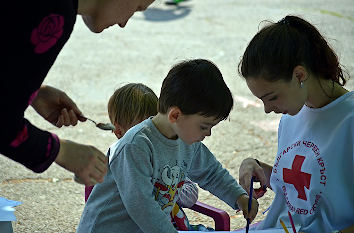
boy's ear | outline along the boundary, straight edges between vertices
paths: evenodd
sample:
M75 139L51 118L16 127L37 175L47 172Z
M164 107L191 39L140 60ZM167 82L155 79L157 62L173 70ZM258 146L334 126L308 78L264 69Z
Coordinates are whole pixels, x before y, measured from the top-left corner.
M171 106L169 110L168 111L168 119L171 123L175 123L181 115L182 113L180 109L178 107L174 106L172 108Z
M125 130L124 132L123 126L122 128L119 124L115 123L114 126L115 126L115 130L113 131L117 138L120 139L122 137L123 137Z
M293 71L293 77L297 79L296 80L300 83L306 81L308 77L308 74L306 68L300 65L299 65L295 67Z

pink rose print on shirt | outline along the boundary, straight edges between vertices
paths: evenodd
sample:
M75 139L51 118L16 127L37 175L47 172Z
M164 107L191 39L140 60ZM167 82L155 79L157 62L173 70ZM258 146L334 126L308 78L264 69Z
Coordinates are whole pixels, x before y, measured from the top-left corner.
M63 34L64 18L63 16L55 14L51 14L51 15L45 17L39 25L39 26L32 31L31 38L31 42L35 45L34 52L38 54L39 54L43 53L47 51L54 45L55 45L58 40L62 35Z

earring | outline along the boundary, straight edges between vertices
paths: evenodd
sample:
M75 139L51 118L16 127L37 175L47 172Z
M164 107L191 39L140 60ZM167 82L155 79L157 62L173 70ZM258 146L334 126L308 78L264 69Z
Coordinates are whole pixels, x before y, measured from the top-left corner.
M303 81L301 81L300 84L300 88L303 88Z

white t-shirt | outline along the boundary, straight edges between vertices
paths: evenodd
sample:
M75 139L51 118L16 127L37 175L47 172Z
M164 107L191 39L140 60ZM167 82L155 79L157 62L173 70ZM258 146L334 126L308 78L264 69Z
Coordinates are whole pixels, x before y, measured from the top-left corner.
M296 116L283 115L279 124L278 137L278 151L273 168L270 182L272 188L276 195L265 219L257 228L264 229L271 227L281 227L279 217L283 220L287 226L290 226L288 215L289 210L296 224L301 225L300 231L308 233L317 232L321 233L344 229L354 224L354 114L354 92L349 92L324 107L315 109L304 106Z

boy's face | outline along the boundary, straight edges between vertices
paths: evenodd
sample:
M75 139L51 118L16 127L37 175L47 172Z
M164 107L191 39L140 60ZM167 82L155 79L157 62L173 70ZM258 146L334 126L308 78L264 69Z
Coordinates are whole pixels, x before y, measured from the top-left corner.
M220 122L220 119L215 119L215 117L207 117L197 114L187 115L181 114L175 123L174 128L175 132L179 138L187 144L191 144L197 142L203 141L206 136L210 136L211 134L211 128L216 125Z

